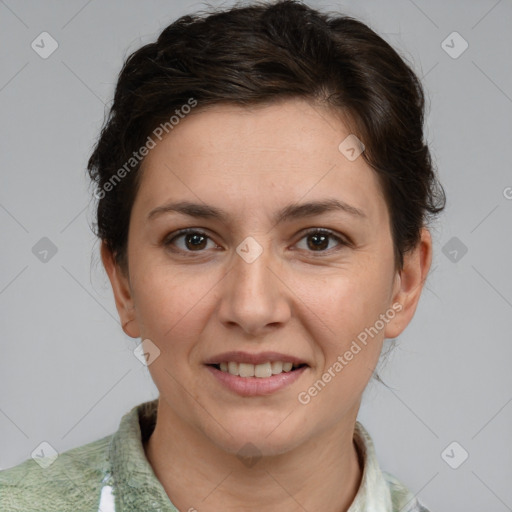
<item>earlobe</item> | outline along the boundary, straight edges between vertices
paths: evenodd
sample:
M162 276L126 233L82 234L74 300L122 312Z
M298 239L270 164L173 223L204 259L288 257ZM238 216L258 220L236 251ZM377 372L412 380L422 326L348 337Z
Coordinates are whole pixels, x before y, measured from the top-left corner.
M140 337L138 326L136 320L134 303L128 278L116 262L112 253L104 241L101 243L101 258L106 272L109 278L113 291L116 307L120 320L121 325L125 333L132 338L136 338Z
M385 331L385 338L396 338L405 329L412 319L418 305L422 290L430 268L432 259L432 242L430 232L425 226L421 232L421 237L419 242L415 248L404 255L404 263L403 267L395 281L395 286L392 303L400 306L398 314L387 324Z

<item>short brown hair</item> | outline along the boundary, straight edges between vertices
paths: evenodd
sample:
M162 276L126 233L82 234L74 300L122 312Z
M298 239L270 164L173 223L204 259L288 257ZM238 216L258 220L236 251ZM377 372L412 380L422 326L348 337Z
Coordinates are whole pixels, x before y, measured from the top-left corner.
M97 236L105 242L123 268L127 271L127 239L130 215L140 179L139 163L106 193L106 185L144 143L151 131L194 97L200 108L223 103L245 106L268 104L281 99L298 97L321 102L351 120L351 130L365 145L363 156L377 174L389 209L396 268L403 268L403 254L417 245L422 226L445 207L445 193L437 178L423 132L424 114L424 95L420 81L411 68L394 49L364 23L337 13L322 13L296 0L283 0L275 2L258 2L225 10L183 16L164 29L156 41L140 48L127 58L119 75L112 106L88 164L90 178L102 192L97 207Z

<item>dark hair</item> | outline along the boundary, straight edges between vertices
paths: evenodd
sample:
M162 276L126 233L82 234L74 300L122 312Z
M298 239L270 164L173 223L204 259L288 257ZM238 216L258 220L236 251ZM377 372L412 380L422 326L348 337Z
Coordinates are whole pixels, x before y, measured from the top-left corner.
M350 129L365 145L363 156L377 174L389 209L397 270L403 268L403 254L418 244L422 226L445 207L445 193L437 178L423 133L424 113L424 96L420 80L397 52L365 24L347 16L320 12L294 0L258 2L225 10L183 16L163 30L157 41L143 46L128 57L119 75L113 103L88 164L89 175L97 187L97 236L106 243L123 269L127 271L127 237L131 211L140 180L140 159L133 158L137 151L148 143L155 128L163 123L168 133L172 116L194 100L200 108L224 103L242 106L263 105L284 99L297 97L325 104L348 120Z

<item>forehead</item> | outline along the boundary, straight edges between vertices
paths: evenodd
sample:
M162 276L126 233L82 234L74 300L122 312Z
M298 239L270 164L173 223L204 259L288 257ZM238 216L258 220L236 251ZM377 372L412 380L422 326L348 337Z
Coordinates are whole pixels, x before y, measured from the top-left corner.
M142 165L142 177L136 202L142 210L147 211L167 201L187 199L194 202L202 202L231 210L234 216L241 216L247 210L272 212L285 204L311 201L335 197L362 210L373 220L387 218L387 209L376 175L361 156L351 162L338 147L350 135L350 131L337 115L323 107L295 98L270 105L247 108L231 105L218 105L202 110L197 110L180 121L147 155Z

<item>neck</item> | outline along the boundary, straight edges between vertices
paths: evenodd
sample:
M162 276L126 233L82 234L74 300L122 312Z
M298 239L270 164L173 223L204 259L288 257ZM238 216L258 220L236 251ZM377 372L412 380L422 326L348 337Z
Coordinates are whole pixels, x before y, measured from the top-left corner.
M145 447L147 457L158 479L172 502L179 510L188 511L199 510L203 512L242 510L246 512L267 511L294 512L308 510L322 510L326 512L346 512L355 498L361 482L362 470L357 450L353 441L353 433L357 411L349 421L341 421L331 429L284 454L262 457L250 466L242 464L237 456L221 449L201 432L186 424L173 414L163 400L159 400L156 426Z

